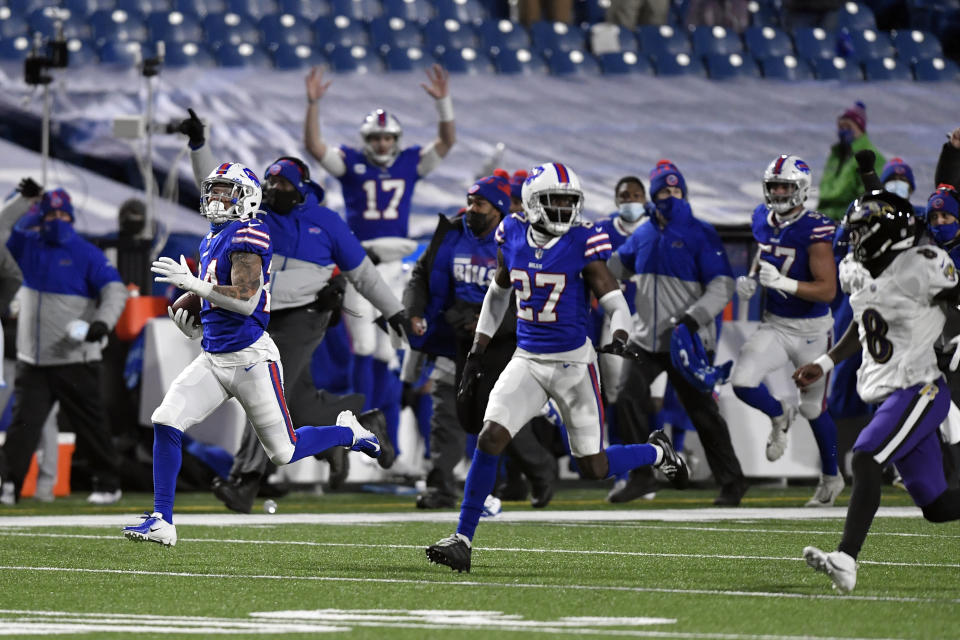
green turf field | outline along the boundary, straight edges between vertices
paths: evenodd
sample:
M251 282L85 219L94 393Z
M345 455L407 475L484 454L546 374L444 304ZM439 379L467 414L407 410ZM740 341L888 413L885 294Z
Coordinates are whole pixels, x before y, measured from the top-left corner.
M151 503L147 495L126 495L120 504L101 508L87 507L79 496L44 506L29 500L0 511L0 635L68 634L76 638L154 636L193 638L228 632L233 637L261 637L265 634L363 638L651 637L670 638L960 638L960 524L933 525L917 517L878 517L861 558L857 589L850 596L835 595L826 576L808 569L799 554L805 544L833 548L841 532L843 510L832 510L827 519L796 519L812 512L799 509L813 490L809 488L752 489L740 511L708 508L713 491L661 492L654 502L640 501L616 507L602 503L604 489L561 490L548 509L536 512L521 503L506 503L503 517L482 520L475 541L472 573L462 575L426 562L423 547L454 531L456 512L417 512L409 497L346 493L320 497L296 494L281 500L277 515L230 516L210 495L190 494L178 498L178 546L171 548L125 541L118 525ZM888 488L883 506L909 506L907 494Z

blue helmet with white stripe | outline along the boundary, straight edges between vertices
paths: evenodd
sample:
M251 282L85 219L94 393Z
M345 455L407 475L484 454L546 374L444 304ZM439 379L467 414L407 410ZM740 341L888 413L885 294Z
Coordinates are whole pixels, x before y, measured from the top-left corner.
M554 236L562 236L573 226L579 223L583 205L584 196L579 177L571 168L559 163L548 163L531 169L522 187L521 195L524 211L529 222L537 227Z
M262 198L262 192L260 180L252 170L240 164L227 162L214 169L201 184L201 197L200 212L215 225L231 220L249 220L258 212Z
M768 208L775 213L783 215L802 205L808 197L812 182L812 176L809 166L797 156L785 154L781 154L769 164L763 175L763 189L765 201ZM773 193L773 188L779 185L788 185L787 193Z

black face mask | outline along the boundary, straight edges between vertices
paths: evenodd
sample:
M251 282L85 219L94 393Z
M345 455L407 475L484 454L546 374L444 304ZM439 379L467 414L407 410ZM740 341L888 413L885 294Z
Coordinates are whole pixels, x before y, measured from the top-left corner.
M284 191L277 189L269 189L264 192L263 202L270 210L283 215L287 214L303 200L300 194L296 191Z
M487 229L490 223L488 216L484 214L468 211L465 215L465 221L467 226L474 235L479 236L483 234Z

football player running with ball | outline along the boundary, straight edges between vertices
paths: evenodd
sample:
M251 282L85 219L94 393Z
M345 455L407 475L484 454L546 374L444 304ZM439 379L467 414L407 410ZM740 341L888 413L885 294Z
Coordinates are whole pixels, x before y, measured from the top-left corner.
M184 307L171 316L181 331L191 339L202 337L202 353L175 378L159 407L153 412L154 434L154 510L141 523L123 528L124 537L136 541L150 541L173 547L178 537L172 518L177 476L181 465L182 432L204 419L231 397L237 398L273 464L284 465L340 445L376 458L380 455L382 433L375 434L363 428L349 410L338 415L336 426L305 426L294 430L285 402L279 352L266 330L270 309L269 281L272 246L266 225L256 218L262 198L260 181L250 169L235 163L222 163L201 184L201 212L210 222L210 232L200 244L200 279L191 273L183 256L179 262L164 257L152 264L157 281L171 284L203 298L200 316L202 326L196 326Z
M608 233L580 219L584 198L578 176L564 164L550 163L532 169L522 188L523 214L512 214L501 222L495 234L499 245L497 269L483 301L473 343L463 371L460 394L468 394L483 370L483 355L507 308L511 291L516 295L518 348L493 387L484 416L484 423L467 477L457 532L425 549L429 561L470 572L472 540L483 509L484 500L494 487L499 455L522 426L539 413L549 398L555 402L568 429L570 449L582 477L593 479L612 477L644 465L658 466L679 489L688 485L688 471L661 430L653 433L646 444L618 445L603 449L603 405L597 369L597 356L587 336L588 301L591 290L609 317L614 340L601 351L630 356L627 337L632 325L629 310L618 284L605 265L612 249Z
M945 318L940 303L956 304L960 296L955 265L944 250L933 245L914 246L919 229L911 204L892 193L875 191L854 202L844 223L850 234L851 250L839 265L840 285L850 296L854 322L833 349L795 371L794 378L801 390L817 382L842 360L862 349L863 361L857 376L857 392L865 402L879 405L867 426L861 431L853 447L853 486L842 537L836 551L826 552L809 545L802 553L809 566L830 576L837 591L848 592L855 588L857 576L856 560L880 503L883 467L894 462L909 493L928 521L943 522L960 519L960 489L948 489L944 475L938 428L947 416L951 397L932 348L942 332Z

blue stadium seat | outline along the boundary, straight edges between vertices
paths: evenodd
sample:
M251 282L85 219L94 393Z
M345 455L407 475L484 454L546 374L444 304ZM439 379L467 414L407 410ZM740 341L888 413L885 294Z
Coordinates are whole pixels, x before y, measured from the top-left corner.
M167 43L178 42L201 42L205 39L203 29L197 17L177 11L171 12L154 12L147 17L147 24L150 40L155 41L162 40Z
M390 17L382 16L371 21L369 29L371 46L382 53L394 49L423 48L424 44L424 37L418 24L398 17Z
M19 36L12 38L7 38L0 40L0 61L7 62L22 62L31 51L31 40L25 36Z
M39 32L46 37L51 37L55 35L55 28L58 21L62 24L63 33L66 38L89 39L92 35L91 28L85 17L72 13L68 10L55 7L46 7L34 10L29 16L28 22L31 33Z
M746 3L749 14L749 18L751 27L762 27L766 26L777 27L781 26L781 8L778 3L765 2L761 1L759 2L755 1Z
M900 59L913 62L918 60L943 56L941 44L935 35L931 33L917 30L901 30L893 32L892 42Z
M273 15L265 15L259 23L263 44L270 49L282 43L287 45L312 44L314 33L308 20L304 18L299 18L291 14Z
M98 62L98 58L95 47L92 41L88 40L82 40L75 38L69 38L67 41L67 47L69 54L69 65L71 68L94 65Z
M171 4L171 0L116 0L112 8L138 13L145 15L157 11L164 11L168 12L177 8L175 4ZM191 7L186 12L194 14L198 11L195 6L197 2L190 2Z
M456 20L462 23L468 23L478 25L490 17L483 5L477 0L434 0L437 19L451 19Z
M12 13L25 16L36 9L41 8L50 4L49 0L8 0L4 5L11 9Z
M551 75L563 76L580 75L597 76L600 72L600 68L599 64L594 56L588 52L577 50L569 51L555 51L547 60Z
M798 58L810 61L817 59L832 59L836 54L836 33L817 28L801 28L794 31L794 42Z
M486 53L471 47L460 49L447 48L437 58L441 65L450 73L475 75L488 73L492 73L494 69L492 62Z
M166 55L164 61L165 66L172 68L199 67L204 68L208 68L216 66L216 62L212 55L201 43L195 42L180 42L166 45Z
M395 72L408 72L421 70L429 67L435 62L434 58L421 48L417 47L404 48L396 47L387 50L383 55L384 63L388 71Z
M876 31L872 29L866 29L861 31L851 32L851 37L856 57L862 61L892 57L895 55L895 50L889 38L885 33Z
M282 42L272 47L272 54L275 68L285 70L306 68L324 64L326 60L319 47L314 47L305 43L292 43Z
M0 7L0 40L14 38L21 36L28 36L30 32L27 21L22 14L14 13L7 7Z
M479 48L479 40L472 25L459 22L453 19L434 18L426 23L423 30L424 36L425 48L438 57L448 49Z
M747 77L760 77L759 69L753 59L738 53L730 54L710 54L705 57L708 74L711 79L718 80L723 80Z
M265 51L255 44L247 42L235 43L225 42L215 50L215 56L220 67L264 68L273 68L273 62L270 56Z
M914 73L917 81L923 81L936 82L949 81L956 82L960 76L960 68L951 60L939 57L918 60L914 65Z
M228 0L228 12L232 12L251 19L254 23L264 16L277 13L279 9L278 4L276 0Z
M281 13L288 13L313 22L319 17L332 15L328 0L280 0L279 7Z
M143 47L140 42L132 41L108 41L99 45L98 52L99 59L102 64L122 68L131 68L135 66L145 57Z
M545 73L547 69L546 63L542 56L528 49L513 50L509 49L502 49L493 56L495 66L499 74L515 75L517 74L528 75Z
M202 23L208 44L215 50L225 44L238 45L242 43L255 44L259 43L262 35L254 22L235 13L211 14L203 18ZM224 58L218 55L218 61L222 62ZM223 65L227 66L241 66L239 65Z
M891 80L913 80L913 74L909 62L896 59L892 57L881 58L867 60L863 63L865 74L866 81Z
M222 14L230 11L228 0L173 0L173 8L184 13L192 14L201 17L211 14Z
M604 75L614 75L634 73L652 74L652 67L650 61L646 56L638 54L632 51L615 53L606 53L598 56L601 68Z
M121 10L103 9L94 12L88 19L92 29L92 37L96 45L99 46L108 41L116 41L120 42L131 41L145 42L147 38L147 30L146 23L142 15Z
M352 47L357 46L366 47L370 44L369 33L361 23L351 20L345 16L319 17L313 24L316 43L329 53L335 47ZM349 62L344 53L339 55L345 65Z
M742 41L736 32L717 26L698 26L693 30L692 38L694 55L705 56L715 54L727 55L735 53L742 53L743 49Z
M111 9L115 9L115 0L61 0L61 6L71 11L71 13L81 16L89 16L98 10Z
M480 24L479 33L481 41L481 48L493 55L503 49L517 50L522 49L530 49L532 45L529 33L522 25L506 20L491 20Z
M662 57L673 57L681 53L689 55L692 51L689 39L685 31L666 25L646 25L638 28L637 32L639 39L640 52L656 60Z
M534 50L540 51L544 56L548 56L555 52L563 51L586 50L587 44L584 32L580 27L558 22L539 21L531 25L530 30Z
M336 46L326 54L332 69L338 73L374 73L382 70L382 62L370 49L364 46L356 45L352 46Z
M820 58L811 61L818 80L825 80L860 81L864 79L863 78L861 67L856 61L849 61L839 57L830 59Z
M792 55L764 58L759 61L764 78L795 81L800 80L810 80L814 77L813 72L810 66L807 62Z
M331 15L344 15L353 20L364 22L369 21L382 15L382 8L380 0L330 0L331 10Z
M705 77L705 70L703 65L699 58L693 57L685 53L680 53L673 56L663 56L657 57L654 61L654 67L658 76L694 76Z
M838 12L837 23L838 28L847 28L852 32L867 29L876 29L876 21L872 10L867 5L849 1L842 3Z
M756 60L770 57L781 57L794 54L793 43L786 33L770 26L750 27L743 33L747 49Z
M428 0L382 0L384 17L396 17L407 21L423 23L435 16L433 3Z

